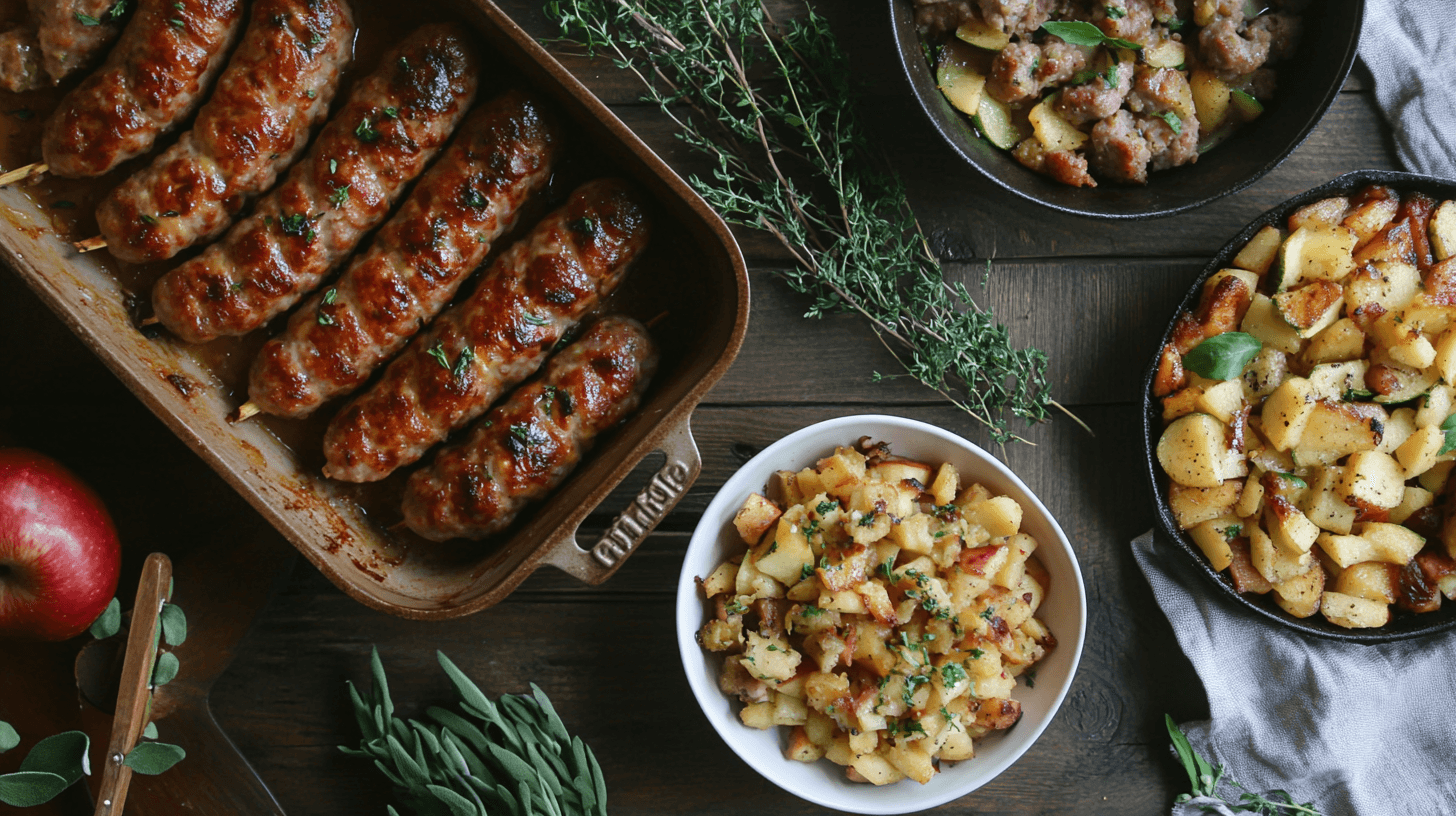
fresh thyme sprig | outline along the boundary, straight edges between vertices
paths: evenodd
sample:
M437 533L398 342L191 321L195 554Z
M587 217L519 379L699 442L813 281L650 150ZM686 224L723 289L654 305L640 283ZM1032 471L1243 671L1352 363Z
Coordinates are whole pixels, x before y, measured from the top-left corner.
M1217 801L1202 805L1203 813L1219 813L1218 805L1226 806L1235 813L1245 813L1257 816L1322 816L1312 803L1297 804L1288 792L1280 790L1268 791L1266 796L1250 791L1238 782L1225 777L1225 766L1214 767L1194 750L1186 737L1170 716L1165 714L1165 723L1176 754L1189 776L1192 791L1177 797L1176 802L1180 804L1199 796ZM1222 781L1242 791L1237 802L1225 801L1216 791Z
M1006 329L975 304L964 283L947 281L910 210L902 183L881 161L854 117L848 65L825 21L809 8L805 17L778 25L755 0L550 0L544 9L568 38L592 54L605 52L644 81L648 94L680 127L680 138L714 162L710 178L690 178L697 191L731 223L769 231L791 254L797 267L780 273L792 289L812 298L806 317L855 312L865 318L905 372L891 376L913 376L987 427L994 441L1025 440L1007 429L1007 412L1031 423L1045 420L1054 401L1046 393L1046 356L1036 348L1013 349Z
M370 658L374 685L367 701L350 682L348 688L362 737L360 749L339 746L345 754L373 759L376 767L393 783L402 802L411 812L424 816L490 816L544 814L560 816L606 816L606 789L603 774L592 752L579 737L571 737L544 692L533 684L531 696L504 696L494 703L441 652L436 655L459 695L458 710L430 707L425 713L433 723L401 720L396 714L377 649ZM390 816L398 816L393 806L386 806Z

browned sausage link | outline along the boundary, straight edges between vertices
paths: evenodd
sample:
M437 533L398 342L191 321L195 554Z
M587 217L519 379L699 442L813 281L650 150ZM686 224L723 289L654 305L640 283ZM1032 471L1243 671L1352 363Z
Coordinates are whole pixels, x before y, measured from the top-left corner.
M188 342L203 342L222 335L242 335L257 328L316 288L330 270L352 251L364 234L384 220L395 201L449 137L473 99L476 90L477 58L458 27L433 25L422 28L386 56L377 70L354 86L346 103L323 129L304 160L295 165L284 182L258 201L251 216L236 223L223 239L159 279L152 294L156 317L172 332Z
M563 207L544 218L529 235L498 256L470 297L445 313L389 366L378 383L343 408L325 431L326 476L356 482L380 480L399 467L417 461L429 448L485 411L502 393L536 372L560 338L616 287L647 242L651 225L636 193L623 181L604 178L579 187Z
M518 388L505 403L491 411L462 444L441 450L430 467L411 475L403 499L404 520L409 528L426 539L482 538L507 527L527 502L543 498L569 475L600 433L616 424L637 406L656 368L656 355L646 330L630 319L615 316L601 319L581 339L550 360L543 378Z
M259 0L253 6L247 32L191 129L146 169L132 176L103 200L96 210L98 225L111 253L120 260L138 263L169 259L190 245L212 239L222 232L236 213L253 196L273 186L279 172L291 164L307 142L313 128L324 119L338 85L339 75L351 57L355 29L349 5L342 0Z
M306 416L327 400L357 388L447 304L470 273L481 263L494 241L513 227L526 200L546 185L558 156L560 139L557 127L538 101L513 90L470 114L452 145L415 187L398 213L383 227L367 253L356 258L328 290L311 298L291 316L286 332L265 344L252 366L249 392L251 401L264 412L293 417Z
M117 0L29 0L28 5L32 18L38 29L39 46L43 56L43 66L51 84L55 84L68 75L91 64L112 41L121 33L128 3Z
M138 9L102 67L89 76L63 99L45 125L41 150L52 173L66 177L89 177L104 174L120 163L148 151L158 137L186 119L201 102L240 31L244 12L243 0L140 0Z
M125 0L29 0L30 23L0 34L0 89L21 92L56 84L67 75L87 65L119 34L126 5Z

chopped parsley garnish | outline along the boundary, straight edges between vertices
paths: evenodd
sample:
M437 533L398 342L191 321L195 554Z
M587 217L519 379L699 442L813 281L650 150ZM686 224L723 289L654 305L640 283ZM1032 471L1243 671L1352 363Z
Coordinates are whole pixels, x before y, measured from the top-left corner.
M1239 537L1242 531L1242 526L1238 524L1233 524L1224 529L1224 537L1229 544Z
M994 607L990 606L983 610L979 615L982 618L986 620L991 620L994 614Z
M242 281L238 281L230 284L230 290L235 292L243 289L244 285Z
M348 202L350 194L351 184L346 184L341 187L336 188L329 198L330 202L334 209L338 209Z
M1165 24L1170 32L1180 32L1186 25L1185 21L1175 17L1168 20Z
M284 234L293 237L301 237L310 242L316 237L316 232L311 225L312 220L306 214L300 213L279 217L279 226Z
M393 119L398 119L398 108L391 106L383 109L384 116Z
M569 222L568 226L571 230L580 234L586 237L592 237L595 233L596 229L596 225L594 220L588 217L582 217Z
M326 306L333 305L337 298L337 288L329 288L323 295L321 301L321 307L317 314L317 324L325 326L332 326L337 324L332 316L322 311L322 306Z
M984 657L985 651L979 648L973 648L970 652L972 659L979 660Z
M899 577L893 571L893 559L888 559L878 565L877 571L892 583L898 583Z
M524 445L530 445L535 441L530 433L531 427L524 423L517 423L510 426L508 430L511 436Z
M363 117L354 132L357 138L366 143L371 143L377 141L380 137L379 132L373 128L373 121L368 117Z
M185 22L181 19L177 18L173 18L168 21L173 27L181 29L185 27Z
M398 60L398 63L397 63L401 70L407 71L411 70L411 65L406 57L401 56Z
M807 619L814 618L824 614L824 610L814 605L810 605L803 608L801 612L801 616Z
M952 687L965 680L968 676L964 669L958 665L953 663L948 663L941 667L941 673L944 685L948 688Z
M871 527L875 522L876 514L870 513L862 516L857 524L862 527Z
M812 520L809 525L801 528L801 531L806 538L810 538L819 531L819 520Z
M462 199L466 206L479 209L483 208L487 205L487 201L485 197L482 193L475 189L467 187L462 195Z
M118 0L109 11L106 16L110 20L117 20L125 13L128 7L128 0Z
M1166 111L1154 115L1163 120L1173 131L1175 135L1181 135L1183 128L1183 123L1180 116L1172 111Z
M743 614L747 611L747 607L742 603L736 599L724 605L724 610L726 614L733 615L738 615Z
M815 573L812 565L807 563L801 566L800 577L800 581L806 580Z
M816 513L822 516L825 515L838 507L837 503L828 501L826 501L818 504L815 509Z
M1125 17L1127 13L1126 10L1117 6L1107 5L1103 7L1108 19L1121 19Z
M324 42L324 38L319 32L310 32L308 43L309 48L314 48Z
M150 225L154 225L158 223L158 219L150 214L141 214L140 219L146 224Z
M305 90L305 94L307 98L311 99L315 99L317 96L317 90L309 88Z
M550 322L549 320L535 315L529 312L522 312L522 320L531 325L538 326L545 326Z
M82 25L86 27L93 27L100 24L100 20L94 17L78 12L74 14L75 19Z

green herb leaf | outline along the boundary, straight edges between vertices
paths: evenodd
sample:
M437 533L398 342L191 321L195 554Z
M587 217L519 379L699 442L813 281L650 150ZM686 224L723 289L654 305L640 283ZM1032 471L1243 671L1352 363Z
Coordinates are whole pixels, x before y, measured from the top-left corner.
M181 608L175 604L168 603L163 606L160 614L160 618L164 639L168 645L174 647L183 644L187 637L187 620L185 614Z
M544 326L550 323L549 319L540 317L529 312L522 312L521 316L523 321L534 326Z
M103 612L91 625L89 631L93 638L99 640L114 636L119 630L122 616L118 598L113 598Z
M1308 489L1308 484L1304 479L1292 473L1284 472L1276 472L1277 476L1289 482L1295 487L1301 489Z
M1071 44L1086 47L1094 47L1102 45L1133 50L1139 50L1143 47L1139 44L1118 38L1108 37L1094 24L1081 21L1057 21L1044 23L1041 27L1042 30Z
M6 722L0 720L0 753L6 752L16 747L20 743L20 738L13 726Z
M1112 5L1107 5L1103 7L1108 19L1121 19L1125 17L1127 13L1124 8Z
M121 16L124 15L128 7L128 0L118 0L109 11L107 15L108 19L114 21L120 19Z
M462 351L451 369L452 376L457 379L461 377L463 373L476 357L472 346L466 346Z
M1181 135L1183 128L1183 123L1181 117L1174 112L1169 111L1153 114L1169 125L1175 135Z
M1444 440L1442 446L1438 451L1438 455L1444 455L1456 449L1456 413L1445 419L1439 427L1444 435Z
M398 118L398 112L397 108L390 106L392 107L385 107L383 110L384 115L389 118L393 119Z
M363 142L370 143L377 141L380 137L379 132L373 128L372 120L368 117L364 117L360 122L353 133Z
M311 242L317 234L311 225L312 221L307 214L300 213L281 216L278 223L282 232L286 235L294 237L301 237Z
M451 371L452 367L444 347L443 341L437 340L426 352L435 359L438 364L447 371Z
M177 745L155 742L138 743L125 757L123 763L137 773L145 775L158 775L168 770L186 757L186 751Z
M180 662L176 655L171 652L162 652L157 658L152 678L153 687L160 687L172 681L176 676L180 668Z
M89 27L93 27L100 24L100 20L94 17L79 12L74 13L75 18L82 26Z
M60 776L68 787L85 775L89 775L90 771L88 751L90 738L82 731L68 731L45 738L32 747L18 769L22 772L43 772Z
M56 774L44 772L29 771L0 775L0 801L13 807L31 807L46 803L53 799L69 786L65 779Z
M1252 335L1242 332L1226 332L1205 340L1186 354L1183 360L1184 368L1206 378L1217 380L1227 380L1239 376L1244 368L1262 349L1262 343Z
M485 207L488 203L484 195L474 188L466 187L462 195L462 199L466 206L478 209Z
M334 209L339 209L349 201L351 185L347 184L335 189L331 194L329 198L331 204Z
M155 722L148 722L143 731L142 736L144 738L154 740L158 738L158 731Z

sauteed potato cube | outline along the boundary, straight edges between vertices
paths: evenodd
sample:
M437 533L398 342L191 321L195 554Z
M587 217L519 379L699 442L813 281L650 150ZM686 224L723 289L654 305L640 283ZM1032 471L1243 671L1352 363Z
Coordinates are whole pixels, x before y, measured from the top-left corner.
M1306 618L1315 614L1319 609L1326 577L1321 569L1313 568L1302 574L1274 585L1275 603L1283 609L1298 618Z
M755 493L750 495L734 518L733 522L743 540L750 545L757 544L765 531L772 527L783 513L773 502L763 496Z
M1446 201L1439 205L1432 214L1429 223L1430 240L1431 248L1436 260L1440 261L1456 255L1456 202Z
M1324 616L1333 623L1346 628L1371 628L1385 625L1390 619L1389 605L1332 591L1324 591L1320 605Z
M1334 590L1340 593L1386 604L1394 603L1398 595L1400 567L1396 565L1373 561L1353 564L1342 570L1334 585Z
M1279 230L1271 226L1265 226L1258 231L1233 259L1234 266L1251 271L1261 276L1265 274L1277 258L1283 238Z

